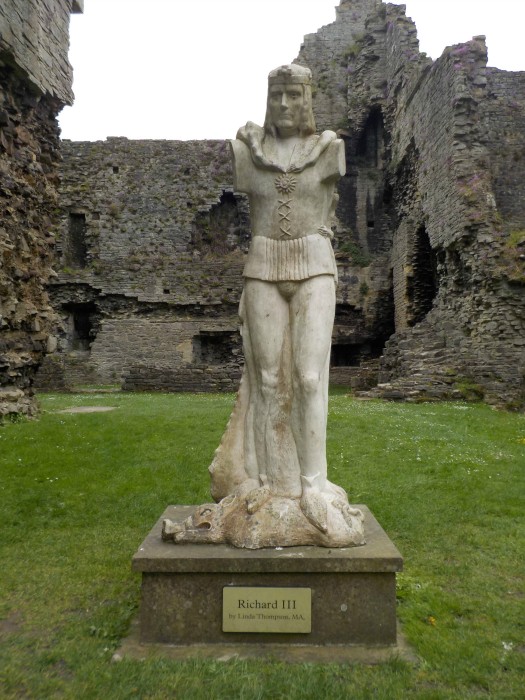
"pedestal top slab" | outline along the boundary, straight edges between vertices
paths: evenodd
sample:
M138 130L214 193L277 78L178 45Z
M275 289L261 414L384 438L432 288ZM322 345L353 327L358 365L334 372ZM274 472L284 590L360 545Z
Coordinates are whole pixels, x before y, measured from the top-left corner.
M384 573L401 571L403 563L402 556L366 506L356 505L364 514L365 545L345 548L328 548L309 546L250 550L232 547L224 544L175 544L161 540L162 521L166 518L175 521L181 521L190 516L196 506L172 505L167 508L134 555L132 562L132 571L148 573L186 573L190 572L213 573L219 572L228 573L277 573L294 572L327 573L331 572L364 573Z

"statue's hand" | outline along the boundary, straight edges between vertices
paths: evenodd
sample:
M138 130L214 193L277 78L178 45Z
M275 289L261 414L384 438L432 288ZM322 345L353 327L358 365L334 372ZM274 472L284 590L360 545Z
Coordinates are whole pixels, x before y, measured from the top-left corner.
M330 239L331 241L334 237L334 234L332 230L326 226L322 226L318 228L318 232L322 235Z

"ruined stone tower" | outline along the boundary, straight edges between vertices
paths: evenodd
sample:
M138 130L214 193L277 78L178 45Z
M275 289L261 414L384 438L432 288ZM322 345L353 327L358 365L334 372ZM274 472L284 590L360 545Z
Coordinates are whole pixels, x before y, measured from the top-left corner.
M68 58L70 12L82 12L82 0L2 0L0 7L0 418L5 415L32 414L36 408L31 387L33 378L46 350L54 350L54 342L50 335L56 320L44 287L52 273L51 265L58 210L58 193L59 131L56 117L64 105L72 102L72 73Z

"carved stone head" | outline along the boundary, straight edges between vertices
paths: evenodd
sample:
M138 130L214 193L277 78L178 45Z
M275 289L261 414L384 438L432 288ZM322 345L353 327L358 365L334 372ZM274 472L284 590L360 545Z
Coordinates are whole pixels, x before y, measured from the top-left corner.
M268 92L267 107L264 130L271 135L284 137L294 135L308 136L314 133L316 129L312 106L312 74L308 68L295 64L281 66L270 72L268 79Z

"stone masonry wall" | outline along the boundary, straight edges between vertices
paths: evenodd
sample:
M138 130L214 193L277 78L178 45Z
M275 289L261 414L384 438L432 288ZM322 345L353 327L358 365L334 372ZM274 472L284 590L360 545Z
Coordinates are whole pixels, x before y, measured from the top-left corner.
M163 369L172 373L178 368L184 367L185 372L189 371L189 367L206 366L213 368L220 358L220 353L202 347L208 338L232 340L225 355L230 364L235 364L239 367L242 360L237 317L203 323L202 319L189 318L185 320L174 320L175 313L162 320L137 317L113 319L105 322L101 331L91 346L91 363L96 362L98 375L101 380L110 383L120 379L131 367L154 367L158 370Z
M174 377L175 367L186 373L190 367L207 362L212 368L224 356L239 369L241 363L237 311L242 285L242 270L250 234L247 202L234 192L226 142L129 141L120 137L103 142L63 143L63 166L62 223L57 251L59 256L58 275L49 288L53 304L63 321L58 340L58 354L45 362L36 386L47 387L58 383L119 382L133 366L136 372L135 389L142 380L145 388L152 388L148 374Z
M69 17L71 12L82 12L84 0L4 0L0 6L0 57L24 72L28 80L39 92L56 98L63 104L71 104L73 100L72 86L72 68L68 60L69 36Z
M483 125L482 141L490 154L489 164L495 200L498 210L508 226L514 230L525 230L525 209L523 205L525 182L525 71L515 73L488 68L486 72L487 83L486 98L480 104L480 114Z
M235 272L243 262L241 230L248 211L243 199L233 197L227 146L224 142L129 141L123 137L100 142L62 142L64 165L62 171L64 182L61 204L64 212L61 228L58 252L62 256L57 283L85 281L106 295L113 294L135 298L139 301L185 304L201 304L212 300L212 294L225 301L237 278ZM71 251L71 215L84 218L85 256ZM220 226L213 216L214 209L221 209L221 198L231 204L233 219ZM217 275L209 276L210 270L218 266Z
M380 376L385 385L376 393L395 398L428 398L464 395L464 387L476 386L476 393L495 403L521 404L523 397L523 347L525 339L523 277L509 259L520 239L518 230L524 213L523 181L519 164L523 147L523 82L518 74L511 79L489 71L492 87L487 87L486 50L483 37L475 37L471 42L446 49L442 57L432 64L418 52L415 31L398 7L387 6L384 46L390 71L382 107L389 136L388 182L391 186L397 221L393 234L392 259L397 332L387 344ZM362 78L372 81L367 54L371 51L381 59L378 23L374 17L369 21L354 75ZM519 166L504 170L500 165L504 153ZM427 246L428 265L422 265L420 251ZM349 120L357 113L355 97ZM498 105L488 92L500 95Z
M486 68L486 49L483 36L447 49L435 63L419 52L416 25L405 14L405 6L346 2L340 4L349 19L353 9L361 11L357 36L341 16L308 42L309 54L302 48L298 60L307 60L315 75L322 75L331 96L343 70L347 74L346 122L341 123L340 102L316 97L316 108L324 125L337 123L346 142L349 177L337 212L346 226L350 256L356 256L356 244L375 266L382 259L384 280L391 273L396 334L387 342L378 378L381 383L375 395L415 399L460 396L474 393L492 402L518 405L523 401L524 361L523 218L525 207L522 153L525 115L523 73L512 74ZM339 48L349 39L355 42L344 51L337 51L338 62L327 63L327 47L320 42L329 30ZM389 249L386 261L377 251Z
M32 380L46 350L53 350L53 340L49 338L55 319L44 287L52 272L54 236L57 221L58 195L59 131L56 118L63 105L71 101L71 71L67 59L69 14L72 8L69 0L22 1L4 0L0 7L0 416L34 412L36 407L32 392Z
M125 387L150 388L149 369L157 387L164 372L163 388L172 390L195 389L199 381L207 387L212 376L214 385L234 391L242 362L237 312L242 290L242 271L250 238L249 209L244 195L234 192L227 142L128 141L124 138L111 138L104 142L63 143L62 223L57 248L57 276L48 287L53 305L62 320L57 355L47 358L37 380L38 388L99 382L125 382ZM374 342L379 333L385 341L392 331L391 314L384 302L390 290L376 267L362 268L354 265L340 252L340 281L334 342L340 345L334 362L358 364L360 358L379 354ZM224 366L230 384L216 373ZM349 314L356 321L350 329L348 325Z
M314 82L313 101L318 131L340 128L346 124L348 79L348 59L358 51L359 43L364 35L366 17L381 7L381 0L342 0L336 11L336 21L319 29L316 33L306 35L297 58L297 63L307 66L312 70Z

